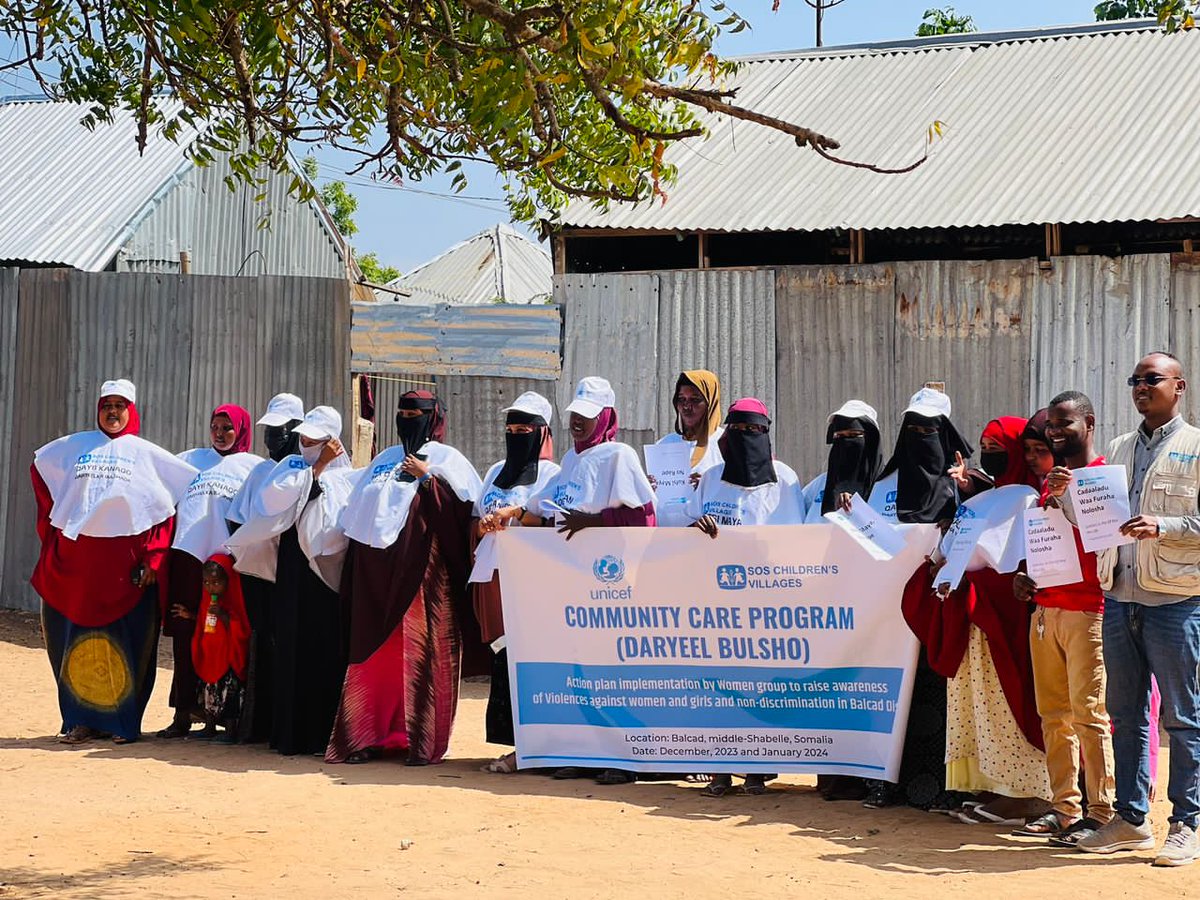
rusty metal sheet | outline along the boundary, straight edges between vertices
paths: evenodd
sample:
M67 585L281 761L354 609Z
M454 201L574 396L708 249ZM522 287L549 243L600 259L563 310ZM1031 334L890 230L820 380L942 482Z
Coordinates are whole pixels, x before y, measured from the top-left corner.
M792 466L805 481L824 470L827 461L826 418L846 400L857 398L872 404L880 414L884 445L889 447L895 420L894 357L894 268L890 265L864 266L810 266L779 269L775 289L776 318L777 404L774 417L775 448L780 459Z
M557 306L500 305L468 306L437 305L421 307L400 304L355 303L351 339L354 371L403 373L424 372L441 375L493 376L553 380L560 375L561 314Z
M1092 401L1096 411L1096 442L1101 451L1111 439L1136 427L1139 421L1125 379L1146 352L1171 347L1171 268L1169 254L1118 257L1055 257L1050 271L1041 272L1036 280L1035 323L1030 384L1032 402L1042 406L1057 393L1067 389L1083 391ZM1175 321L1185 325L1187 300L1182 301ZM1181 333L1175 339L1184 344L1191 343Z
M988 261L931 261L896 263L896 309L895 313L896 367L893 409L898 414L912 394L927 381L944 381L953 405L952 419L963 437L978 451L980 432L990 419L1004 415L1029 416L1034 410L1030 389L1030 354L1036 259Z

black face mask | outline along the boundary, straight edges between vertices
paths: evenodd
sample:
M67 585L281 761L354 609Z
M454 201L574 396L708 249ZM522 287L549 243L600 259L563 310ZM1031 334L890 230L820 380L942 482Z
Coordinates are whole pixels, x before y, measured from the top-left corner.
M994 479L998 478L1004 474L1007 468L1008 462L1008 455L1007 451L982 451L980 455L980 461L982 470Z
M955 486L946 473L956 451L968 458L974 450L958 433L951 422L943 416L929 418L910 412L905 415L893 457L882 474L898 473L897 519L906 523L933 523L953 516L956 505ZM924 435L905 427L909 424L937 428L936 433Z
M301 419L294 419L281 426L265 426L264 439L270 458L274 461L279 462L288 456L299 453L299 435L293 432L294 428L301 423Z
M877 427L869 419L835 416L830 423L827 433L827 443L831 444L828 458L826 484L822 500L822 514L835 509L838 495L842 493L859 494L864 500L869 498L881 464L879 449L879 435ZM861 437L835 437L835 431L860 428L864 433Z
M506 424L523 424L536 426L533 432L526 434L505 433L506 456L504 465L492 483L497 487L507 490L517 485L533 484L537 480L538 464L546 426L545 420L538 416L514 411L507 414Z
M398 435L407 455L415 454L428 442L432 429L432 423L433 417L431 411L423 411L420 416L406 417L397 412L396 422Z
M744 487L753 487L761 484L778 482L774 466L769 432L757 433L726 428L719 442L724 462L722 481ZM769 426L771 420L757 413L737 411L728 413L726 425L742 422Z

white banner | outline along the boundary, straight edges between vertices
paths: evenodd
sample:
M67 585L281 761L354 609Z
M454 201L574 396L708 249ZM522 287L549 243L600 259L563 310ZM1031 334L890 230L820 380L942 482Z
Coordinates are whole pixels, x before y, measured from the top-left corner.
M830 525L723 528L715 541L696 529L589 528L568 541L551 529L514 529L500 534L497 546L520 767L583 766L653 772L808 772L897 779L918 646L899 609L903 586L937 542L935 526L901 526L907 545L892 560L875 561L846 532Z

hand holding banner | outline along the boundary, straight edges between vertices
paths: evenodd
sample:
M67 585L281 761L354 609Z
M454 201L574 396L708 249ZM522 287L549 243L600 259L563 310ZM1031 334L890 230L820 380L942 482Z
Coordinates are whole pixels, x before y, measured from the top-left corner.
M1115 547L1134 542L1134 538L1121 534L1119 527L1131 518L1126 467L1122 465L1103 465L1074 470L1068 487L1084 549L1089 552Z

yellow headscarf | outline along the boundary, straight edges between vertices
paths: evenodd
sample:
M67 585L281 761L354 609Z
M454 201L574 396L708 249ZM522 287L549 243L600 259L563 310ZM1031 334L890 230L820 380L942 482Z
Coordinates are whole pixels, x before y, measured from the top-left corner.
M721 423L722 419L719 379L713 372L706 370L691 370L682 372L678 379L672 399L673 406L680 387L686 384L696 388L707 401L707 415L706 430L697 438L691 461L692 466L697 465L703 458L707 449L709 439ZM683 435L683 429L677 408L675 428L677 434Z

